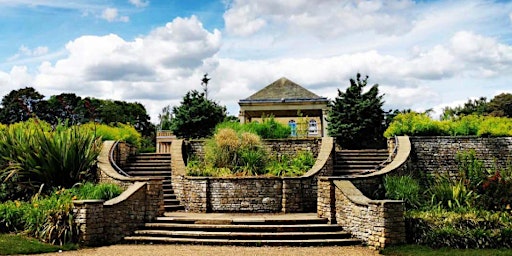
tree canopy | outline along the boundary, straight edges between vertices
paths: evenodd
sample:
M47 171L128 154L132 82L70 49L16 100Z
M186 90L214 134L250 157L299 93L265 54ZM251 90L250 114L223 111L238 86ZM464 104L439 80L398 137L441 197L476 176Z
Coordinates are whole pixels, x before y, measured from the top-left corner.
M50 96L48 100L44 100L44 96L31 87L27 87L22 89L12 91L4 97L1 102L0 113L0 123L9 124L27 120L33 116L46 121L53 125L66 120L70 125L86 123L90 121L106 124L120 123L131 124L144 136L151 136L154 131L154 126L150 122L150 118L144 106L138 102L133 103L122 101L104 100L93 98L82 98L72 93L63 93L59 95Z
M379 95L378 84L374 84L366 93L362 91L367 85L368 75L363 80L358 72L356 79L350 79L350 85L345 92L338 89L338 96L330 104L331 109L328 113L328 131L331 137L335 137L338 144L345 148L350 149L373 148L383 147L385 142L383 135L385 128L385 113L382 108L384 102L382 99L383 95Z
M206 98L205 93L201 93L195 90L187 92L187 93L181 102L181 105L173 107L172 111L174 115L171 124L171 130L177 137L184 138L204 138L213 134L215 126L226 118L226 108Z
M443 112L441 116L441 120L447 120L463 116L472 115L478 115L483 116L487 115L499 117L512 117L512 94L508 93L501 93L489 101L484 96L474 100L470 99L467 102L460 106L452 107L447 107L443 108Z

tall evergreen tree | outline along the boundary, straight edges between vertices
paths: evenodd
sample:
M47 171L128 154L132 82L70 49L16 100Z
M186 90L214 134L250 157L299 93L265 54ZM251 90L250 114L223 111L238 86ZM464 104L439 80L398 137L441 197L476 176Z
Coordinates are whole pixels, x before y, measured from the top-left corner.
M374 84L366 93L362 90L367 86L368 75L363 80L358 72L356 79L350 79L350 85L344 93L338 89L338 95L330 105L331 109L328 113L328 131L331 137L336 137L336 142L344 148L351 149L374 148L384 147L385 141L383 134L385 127L385 114L382 108L384 102L382 99L383 95L379 95L378 84Z
M204 138L209 136L213 133L215 126L226 118L226 109L224 106L220 106L213 101L209 100L205 97L205 93L201 93L195 90L187 92L182 101L180 106L175 106L172 111L174 115L171 125L171 130L177 137L184 138Z

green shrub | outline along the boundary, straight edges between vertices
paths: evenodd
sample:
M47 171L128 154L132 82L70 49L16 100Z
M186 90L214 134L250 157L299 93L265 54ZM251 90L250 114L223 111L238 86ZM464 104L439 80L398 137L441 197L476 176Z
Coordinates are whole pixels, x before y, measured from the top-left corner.
M8 201L0 204L0 232L4 233L9 232L18 232L22 231L33 237L40 239L42 241L53 244L63 244L71 242L76 242L77 236L79 231L74 223L73 217L73 199L100 199L107 200L119 195L122 191L119 186L111 184L101 184L95 185L91 183L86 183L84 185L70 189L64 189L54 190L49 196L42 196L37 194L28 201Z
M113 126L103 124L99 124L91 122L81 126L99 137L104 141L107 140L119 140L124 141L133 145L140 149L142 140L141 134L131 125L127 124L118 123Z
M449 124L449 134L453 136L458 136L477 135L480 127L484 119L484 116L469 115L468 116L464 116L454 119L450 121L444 121Z
M287 155L273 156L267 164L266 169L266 173L273 176L281 176L294 177L304 175L307 171L311 169L314 164L316 160L311 152L307 151L299 151L295 157L291 157Z
M414 136L439 135L447 135L447 129L446 124L440 121L432 120L427 114L421 113L411 112L409 113L401 113L396 116L391 123L384 133L384 136L388 138L395 136L404 135Z
M216 133L220 130L227 128L231 129L240 134L244 132L254 133L258 135L263 139L270 139L289 138L291 131L289 126L280 123L275 120L273 116L262 118L262 123L254 122L243 124L238 122L234 122L226 121L221 123L217 125L215 129Z
M387 198L397 200L403 200L405 203L407 208L410 209L418 208L422 202L420 193L421 189L419 182L415 179L408 175L400 176L392 176L386 175L384 178L384 186L386 191L385 196Z
M23 214L22 202L18 201L8 201L0 204L0 233L16 232L24 229Z
M70 193L80 200L90 199L101 200L108 200L118 196L123 192L123 189L119 186L115 184L105 183L95 184L88 182L87 183L77 186L69 190L69 194Z
M512 118L498 117L486 117L482 122L478 130L477 135L484 137L491 136L495 137L506 136L512 136Z
M491 136L495 137L506 136L512 136L512 119L510 118L486 116L478 116L472 115L464 116L449 120L441 121L431 119L428 115L412 112L408 113L402 113L397 115L384 133L384 136L388 138L395 136L405 135L414 136L426 136L431 135L436 136L447 135L458 136L462 135Z
M477 200L479 196L476 192L467 187L465 180L461 178L457 180L453 180L446 176L438 176L434 181L428 188L427 193L430 197L432 206L437 206L446 209L453 209L470 208L474 207Z
M409 211L406 215L406 223L407 233L410 234L407 238L409 243L424 245L436 248L444 247L457 248L512 248L511 215L505 212L472 211L453 212L442 210L431 210L429 211Z

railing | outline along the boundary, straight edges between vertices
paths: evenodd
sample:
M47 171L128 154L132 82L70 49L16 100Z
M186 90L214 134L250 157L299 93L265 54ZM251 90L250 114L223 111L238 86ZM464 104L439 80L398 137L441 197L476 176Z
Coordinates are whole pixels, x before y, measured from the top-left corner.
M110 148L109 157L110 163L115 170L119 173L125 176L130 177L130 175L123 171L117 164L114 157L114 151L119 154L118 151L118 145L119 141L115 141L115 142L111 149ZM118 156L117 159L119 158Z

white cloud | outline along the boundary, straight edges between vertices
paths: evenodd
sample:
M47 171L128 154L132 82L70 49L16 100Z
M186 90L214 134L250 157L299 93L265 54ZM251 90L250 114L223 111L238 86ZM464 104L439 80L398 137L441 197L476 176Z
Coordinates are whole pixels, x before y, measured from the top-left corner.
M145 7L149 5L149 1L143 0L129 0L130 3L139 8Z
M14 61L20 58L27 57L35 57L42 56L48 53L49 49L45 46L39 46L33 49L28 48L24 45L21 45L19 49L18 53L17 53L6 60L10 61Z
M247 36L255 33L267 26L273 27L276 33L283 33L287 31L291 33L310 33L320 37L335 37L348 32L357 32L361 30L368 30L384 34L401 34L410 30L412 17L404 16L405 11L413 6L413 2L406 0L374 1L360 1L356 0L344 1L331 0L311 1L264 0L260 1L236 0L229 5L224 17L227 31L236 35ZM279 28L284 30L278 32Z
M113 22L117 21L122 22L127 22L129 21L129 17L127 16L119 16L118 9L116 8L108 8L104 9L101 15L101 18L106 20L109 22Z
M220 49L221 33L217 30L210 32L204 29L197 17L193 16L189 18L177 18L163 26L155 29L147 34L128 41L114 34L102 36L82 36L66 44L67 56L54 63L46 62L41 64L33 81L43 93L50 95L70 91L82 96L89 96L102 98L121 99L133 101L167 104L171 101L178 101L189 89L200 89L200 79L205 69L214 68L216 62L211 60ZM151 108L153 119L158 112ZM157 110L161 109L160 105Z

